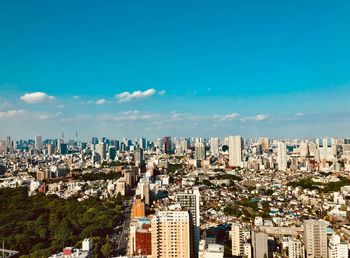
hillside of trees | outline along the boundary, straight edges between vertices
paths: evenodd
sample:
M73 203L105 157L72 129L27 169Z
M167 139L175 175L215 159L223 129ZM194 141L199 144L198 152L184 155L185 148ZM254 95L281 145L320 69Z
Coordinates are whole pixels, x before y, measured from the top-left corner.
M61 199L54 195L50 196L46 196L40 193L28 198L27 189L21 188L17 189L0 189L0 242L4 241L6 249L10 249L19 251L23 258L36 257L47 257L67 246L78 246L84 238L92 237L94 242L94 249L95 257L107 257L110 251L113 247L108 238L118 221L120 212L120 206L123 200L121 198L105 201L101 201L97 199L91 198L83 202L79 202L74 199L65 200Z

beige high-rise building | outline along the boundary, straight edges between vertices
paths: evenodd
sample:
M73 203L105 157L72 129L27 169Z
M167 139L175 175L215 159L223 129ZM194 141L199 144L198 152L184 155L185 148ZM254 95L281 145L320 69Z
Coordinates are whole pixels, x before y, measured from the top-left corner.
M158 211L156 215L151 219L152 243L152 258L194 258L193 247L193 232L192 219L189 211L169 210L167 211Z
M265 137L260 137L258 143L261 144L262 148L263 152L264 151L268 150L270 146L269 145L269 138Z
M308 220L304 221L304 242L306 254L306 257L311 258L326 258L327 256L327 241L326 224L320 221L311 220Z
M304 247L302 243L299 239L296 239L292 237L289 237L288 240L288 257L291 258L297 258L304 257Z
M211 155L215 155L215 156L219 155L219 138L215 137L217 138L211 138L210 141L210 149Z
M193 222L194 238L194 245L195 251L198 251L200 238L200 195L199 188L194 186L193 190L186 191L185 193L180 193L176 194L176 202L181 205L182 208L187 210L190 211L191 217Z
M242 155L243 147L243 139L242 137L237 135L238 136L231 136L228 138L229 146L229 165L231 166L240 167L242 166L242 162L243 154Z
M268 249L268 236L266 233L262 232L254 232L253 230L252 235L252 242L254 258L264 258L269 256Z
M232 255L235 256L243 256L244 254L243 238L243 234L241 225L237 224L233 224L232 227L231 233L232 245Z
M278 142L278 154L277 158L278 170L282 171L286 171L287 169L287 147L285 142Z

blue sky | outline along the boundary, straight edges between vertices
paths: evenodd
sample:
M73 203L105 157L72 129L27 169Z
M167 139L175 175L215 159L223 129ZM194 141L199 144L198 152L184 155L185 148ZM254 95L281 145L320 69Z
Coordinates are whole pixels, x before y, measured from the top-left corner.
M239 134L248 137L263 135L274 137L315 137L320 136L349 137L350 131L350 16L350 2L343 0L335 1L231 1L4 1L0 2L0 97L0 136L29 137L40 134L46 137L57 137L63 127L69 137L73 137L77 129L82 138L88 139L93 135L115 138L143 136L153 138L169 134L175 136L221 136ZM22 96L40 91L46 95L26 95L41 103L32 103ZM125 91L130 93L124 102L117 96Z

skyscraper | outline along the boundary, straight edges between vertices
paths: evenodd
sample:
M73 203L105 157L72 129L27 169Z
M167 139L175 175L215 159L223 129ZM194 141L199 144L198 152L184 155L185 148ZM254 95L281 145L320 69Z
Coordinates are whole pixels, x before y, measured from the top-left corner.
M265 151L269 149L269 138L265 137L260 137L258 142L260 143L258 144L261 144L263 152L264 151Z
M171 154L172 152L172 146L171 137L167 136L165 137L164 138L164 152L167 154Z
M132 207L132 217L135 218L144 218L145 216L145 204L142 202L141 197L137 196Z
M279 143L278 141L278 157L277 155L278 170L282 171L286 171L287 169L287 148L286 143L280 141Z
M334 142L334 139L330 138L320 138L316 139L317 148L318 148L319 159L322 160L332 161L335 158L336 150Z
M206 156L205 144L201 142L199 142L195 144L195 159L199 160L203 160L207 157Z
M230 166L241 167L242 165L242 159L243 143L243 139L242 137L237 135L238 136L231 136L228 138L229 146L229 164Z
M38 150L42 150L43 146L42 136L40 135L39 135L35 137L35 149Z
M305 247L306 257L311 258L316 258L327 257L327 238L326 227L325 223L321 222L322 221L309 220L305 220L304 223L304 243Z
M134 160L136 165L143 166L144 162L144 158L143 149L141 148L137 148L134 153Z
M233 224L232 227L231 231L232 247L232 255L235 256L243 256L244 254L243 235L242 229L241 225L237 224Z
M268 257L268 236L266 233L262 232L257 232L253 231L252 238L252 244L253 248L254 258L263 258Z
M145 138L140 138L139 141L139 147L143 149L144 151L147 147L147 142Z
M211 155L217 156L219 153L219 140L216 136L216 138L211 138L210 141L210 149Z
M59 146L59 150L60 154L64 155L68 154L68 148L67 144L63 143L60 143Z
M99 142L97 137L93 137L92 140L92 144L95 145L99 143L97 142Z
M111 161L115 160L116 154L116 148L114 146L110 146L108 149L108 160L112 160Z
M304 254L305 250L303 245L301 241L298 239L292 238L294 237L289 237L288 240L288 257L291 258L297 258L304 257Z
M170 210L168 211L158 211L156 215L151 219L152 243L152 258L194 258L193 245L193 237L192 220L191 215L189 211Z
M102 142L96 145L96 151L100 156L101 162L105 160L106 160L106 146L104 142Z
M53 155L55 152L55 146L53 144L49 144L47 145L48 151L48 155Z
M195 250L198 251L200 236L200 193L198 188L194 188L192 191L188 191L184 193L178 193L176 196L176 202L180 204L182 208L184 208L190 211L193 220L194 232L194 242Z

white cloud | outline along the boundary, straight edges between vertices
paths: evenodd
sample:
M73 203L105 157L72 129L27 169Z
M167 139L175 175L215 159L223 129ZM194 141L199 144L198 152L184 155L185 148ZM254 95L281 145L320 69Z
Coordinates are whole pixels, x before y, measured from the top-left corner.
M267 115L263 114L258 114L258 115L246 117L241 118L241 121L245 122L246 121L263 121L267 119L268 117Z
M107 100L105 99L100 99L96 100L95 104L98 105L103 105L107 103Z
M80 96L76 96L78 95L71 97L76 100L80 99Z
M230 113L232 114L219 115L215 115L212 117L216 120L223 121L229 121L234 120L240 117L241 116L237 113Z
M14 110L4 111L0 111L0 118L12 118L21 116L25 114L26 112L26 111L22 109L20 110Z
M132 111L127 111L115 114L101 114L96 116L96 119L99 121L148 121L153 121L161 118L163 116L162 115L158 113L144 112L143 112L136 110Z
M29 104L33 104L49 102L55 99L55 97L54 96L50 96L43 92L35 92L33 93L27 93L19 98L21 99L21 100Z
M61 112L53 113L44 112L41 112L33 114L33 118L36 120L44 120L53 119L58 117L62 115L62 113Z
M119 103L126 102L136 99L143 98L151 97L153 95L157 93L157 92L155 89L151 88L144 91L142 91L138 90L130 93L131 92L123 92L116 95L116 97ZM161 91L162 94L166 93L162 91Z
M164 90L162 90L157 93L161 96L165 95L166 91Z

